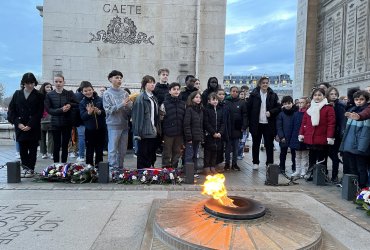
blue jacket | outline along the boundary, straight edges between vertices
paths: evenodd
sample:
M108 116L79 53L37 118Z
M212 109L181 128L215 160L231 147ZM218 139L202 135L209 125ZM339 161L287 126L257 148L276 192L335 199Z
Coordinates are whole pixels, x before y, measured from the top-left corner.
M298 150L303 150L307 149L306 144L302 143L304 142L299 142L298 139L299 133L303 118L303 116L306 110L301 110L296 112L295 112L293 116L293 125L290 143L289 146L291 149Z
M295 107L291 108L293 109L287 110L283 108L281 112L278 115L276 119L276 124L277 134L280 140L285 138L285 143L281 142L280 141L280 146L283 147L289 147L290 142L291 140L293 129L293 116L295 112Z
M340 148L340 152L347 152L358 155L362 155L366 156L370 155L370 119L365 120L361 121L356 121L351 119L347 119L346 127Z
M81 101L79 105L80 115L84 125L87 130L96 130L101 129L106 127L105 116L106 116L105 111L103 107L103 101L101 97L99 97L94 91L93 97L89 98L88 98L84 96ZM100 115L92 113L93 114L89 115L86 108L87 104L91 104L90 103L92 104L100 110L101 110L101 114Z

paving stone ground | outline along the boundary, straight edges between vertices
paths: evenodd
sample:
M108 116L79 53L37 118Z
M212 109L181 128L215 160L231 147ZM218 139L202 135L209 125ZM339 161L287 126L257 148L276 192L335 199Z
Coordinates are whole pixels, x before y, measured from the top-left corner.
M46 183L35 182L30 179L22 179L22 183L8 184L6 177L6 168L1 168L0 173L0 249L20 249L26 242L30 249L141 249L153 199L166 199L183 198L192 195L200 195L201 185L204 181L204 176L200 177L194 185L121 185L113 183L105 184L92 183L88 184ZM265 186L265 167L261 166L259 171L252 171L251 153L247 153L242 161L237 161L241 168L241 172L233 171L225 173L227 189L231 193L253 198L261 195L272 200L278 200L307 212L319 220L322 227L330 233L329 237L340 238L341 242L350 249L359 249L370 244L370 219L351 202L341 199L341 188L331 184L324 186L316 186L310 182L298 180L299 185L287 186ZM0 147L0 166L15 159L15 148L14 143L2 140ZM36 171L40 171L45 167L53 163L51 159L43 159L39 156L37 162ZM130 151L126 158L127 166L135 167L136 159ZM278 183L285 183L289 182L281 175ZM261 152L261 163L265 158L265 152ZM275 160L278 164L278 149L275 153ZM346 233L352 226L356 232ZM288 160L287 166L291 165ZM336 229L338 234L333 233Z

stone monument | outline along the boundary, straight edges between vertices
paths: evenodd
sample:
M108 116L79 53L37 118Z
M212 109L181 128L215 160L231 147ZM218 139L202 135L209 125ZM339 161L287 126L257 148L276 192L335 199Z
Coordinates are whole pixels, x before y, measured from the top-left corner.
M311 89L316 83L327 82L339 89L340 95L346 95L348 88L357 87L363 88L370 85L369 26L369 0L299 0L298 5L296 43L295 74L294 79L294 96L297 97L309 94Z
M161 1L141 0L65 0L61 1L45 0L43 6L37 6L43 19L43 56L42 79L51 82L54 74L61 73L65 76L66 86L75 87L83 80L88 80L95 86L108 85L107 76L111 70L116 69L123 72L125 85L130 88L139 88L142 77L147 74L157 77L157 71L161 68L168 68L170 72L169 80L183 82L186 75L191 74L199 77L204 89L209 77L216 76L222 83L224 66L224 52L226 9L226 0L214 0L210 1L202 0L165 0Z

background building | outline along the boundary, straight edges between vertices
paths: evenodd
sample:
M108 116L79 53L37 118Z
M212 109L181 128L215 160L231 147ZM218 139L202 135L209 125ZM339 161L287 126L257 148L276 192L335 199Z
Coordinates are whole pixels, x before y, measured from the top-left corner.
M226 0L168 0L158 1L144 0L126 1L110 0L106 1L98 0L66 0L60 1L44 0L44 6L37 6L43 18L43 58L42 81L51 81L55 74L62 73L66 80L66 86L75 87L83 80L88 80L95 86L108 85L107 76L111 70L116 69L124 73L125 86L131 88L138 88L142 77L147 74L157 77L157 70L161 68L168 68L170 72L170 81L177 81L182 82L186 75L193 74L200 78L201 83L206 83L209 76L215 76L222 80L224 67L224 51L226 12Z
M289 74L282 74L278 75L268 75L270 82L270 86L278 95L280 100L284 95L293 95L293 82ZM224 87L226 91L229 91L230 87L235 86L240 87L244 85L248 86L251 92L257 85L258 81L263 75L235 75L235 76L230 74L229 76L224 76Z

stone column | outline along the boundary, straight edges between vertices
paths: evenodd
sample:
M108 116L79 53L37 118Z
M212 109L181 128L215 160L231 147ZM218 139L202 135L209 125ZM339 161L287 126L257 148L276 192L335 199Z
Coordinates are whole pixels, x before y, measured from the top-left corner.
M211 1L205 0L198 0L198 29L199 27L198 34L196 57L196 74L200 79L201 84L203 91L207 86L207 81L209 77L214 76L218 78L219 84L223 84L224 62L225 33L226 25L226 0L215 0Z
M297 22L295 60L295 70L293 86L293 94L294 98L298 98L304 95L309 95L316 81L316 49L317 27L317 20L319 1L317 0L300 0L298 3Z

